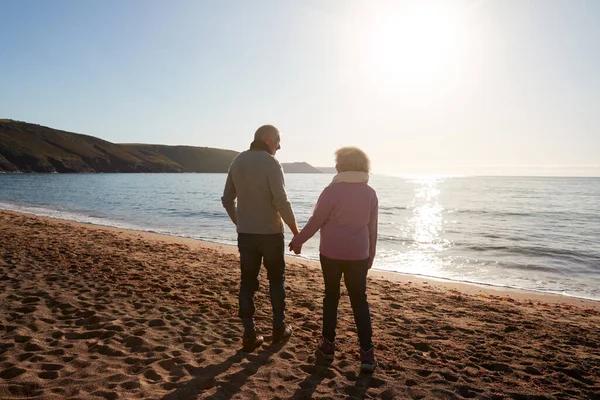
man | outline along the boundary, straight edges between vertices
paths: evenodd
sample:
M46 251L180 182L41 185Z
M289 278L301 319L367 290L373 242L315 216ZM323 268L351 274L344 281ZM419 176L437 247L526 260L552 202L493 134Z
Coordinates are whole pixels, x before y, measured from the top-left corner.
M256 131L250 149L239 154L232 163L229 170L222 199L222 203L233 223L237 226L241 271L241 282L239 296L239 314L244 328L243 341L244 350L251 351L262 345L264 338L257 334L254 321L255 306L254 295L259 286L258 277L262 261L267 271L272 309L273 343L278 343L291 337L292 330L285 320L285 287L284 228L282 220L288 225L294 236L299 233L293 211L286 192L283 171L281 166L274 156L280 148L280 131L272 125L263 125Z

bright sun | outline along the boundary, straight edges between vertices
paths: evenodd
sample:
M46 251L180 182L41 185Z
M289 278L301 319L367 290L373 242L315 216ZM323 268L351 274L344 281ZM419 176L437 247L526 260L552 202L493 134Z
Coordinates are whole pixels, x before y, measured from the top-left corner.
M362 29L355 31L358 36L354 42L354 57L366 80L377 87L390 90L405 89L422 92L433 88L453 75L460 66L463 55L466 36L464 23L456 9L451 8L440 2L426 5L422 2L418 2L409 7L405 7L389 10L380 10L363 20Z

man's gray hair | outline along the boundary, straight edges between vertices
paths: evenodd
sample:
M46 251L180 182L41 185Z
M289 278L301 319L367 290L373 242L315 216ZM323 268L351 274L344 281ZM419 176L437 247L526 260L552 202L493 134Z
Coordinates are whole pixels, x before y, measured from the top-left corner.
M338 172L355 171L370 172L370 160L364 151L356 147L344 147L339 149L335 152L336 168Z
M254 140L263 140L264 136L268 136L272 138L274 138L278 133L279 135L279 131L275 126L271 125L263 125L257 129L254 135Z

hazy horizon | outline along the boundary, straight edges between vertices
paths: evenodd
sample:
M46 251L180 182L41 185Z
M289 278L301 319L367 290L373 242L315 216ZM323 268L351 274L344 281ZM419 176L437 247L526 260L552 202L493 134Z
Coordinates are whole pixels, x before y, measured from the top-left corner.
M468 168L446 168L445 172L441 172L433 166L423 169L419 172L409 171L395 171L391 170L385 171L377 170L373 170L372 173L387 176L410 177L436 176L441 177L460 177L469 176L480 177L491 176L508 177L512 176L517 177L600 177L600 165L507 165L499 166L485 165ZM308 164L316 168L325 169L331 169L335 168L334 164L328 165ZM9 121L31 123L37 125L44 126L44 125L26 121L19 121L8 118L0 118L0 121ZM113 142L117 144L142 144L157 145L157 143L145 143ZM279 160L283 163L307 163L305 160L285 161ZM165 144L168 146L192 146L187 144ZM71 132L78 134L86 134L82 132ZM53 129L62 130L55 127L48 127Z
M260 1L250 4L233 1L211 3L183 0L167 3L157 0L120 2L113 0L97 3L69 1L6 0L0 3L0 12L7 17L0 28L0 40L5 56L0 64L0 117L29 122L67 131L91 135L116 143L144 143L214 147L241 151L247 148L257 127L270 122L282 130L282 149L277 156L281 162L304 162L320 167L333 165L333 152L341 146L357 145L371 156L374 173L394 174L565 176L599 176L600 120L600 47L599 2L588 0L487 1L483 0L415 1L307 1L299 3Z

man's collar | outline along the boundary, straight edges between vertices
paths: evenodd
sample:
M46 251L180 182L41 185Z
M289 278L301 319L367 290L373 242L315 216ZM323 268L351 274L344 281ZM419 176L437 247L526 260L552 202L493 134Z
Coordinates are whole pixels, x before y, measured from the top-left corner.
M264 141L260 140L254 140L250 145L250 150L260 150L268 152L270 155L271 153L271 151L267 144Z

